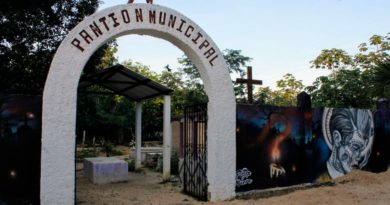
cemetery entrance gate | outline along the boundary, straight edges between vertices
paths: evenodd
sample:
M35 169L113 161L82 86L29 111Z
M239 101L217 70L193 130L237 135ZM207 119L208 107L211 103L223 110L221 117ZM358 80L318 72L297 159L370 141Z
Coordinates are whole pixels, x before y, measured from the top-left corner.
M235 196L236 140L235 136L236 122L236 106L234 92L226 62L221 51L207 33L194 22L182 14L172 9L160 5L137 3L131 4L119 5L102 10L87 17L69 32L58 48L51 64L43 92L42 113L41 183L41 188L40 192L42 205L61 204L67 205L75 203L75 151L76 138L75 134L77 99L77 90L80 76L84 67L94 52L107 42L124 35L145 35L165 40L171 43L184 52L196 66L201 76L208 99L207 110L207 145L208 149L207 154L208 167L207 172L207 194L210 201L230 199Z
M206 172L207 174L207 104L196 104L198 105L189 106L185 107L184 118L184 127L183 132L184 151L183 174L183 184L185 193L202 200L207 201L207 192L208 186L207 177Z

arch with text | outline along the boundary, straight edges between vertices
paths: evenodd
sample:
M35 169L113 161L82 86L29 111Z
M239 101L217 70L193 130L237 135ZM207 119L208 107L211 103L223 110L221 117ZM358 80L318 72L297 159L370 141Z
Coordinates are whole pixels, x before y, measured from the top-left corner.
M41 204L73 204L75 199L75 170L74 166L75 160L75 134L77 99L77 88L82 70L91 55L101 46L105 43L120 36L134 34L151 36L166 40L181 49L192 61L197 67L201 75L208 98L208 129L207 133L208 165L207 175L209 199L213 201L227 199L235 196L235 187L236 149L235 140L236 106L233 88L226 63L221 52L211 38L197 25L193 21L176 11L162 6L149 4L130 4L114 6L98 12L86 18L81 22L68 34L59 47L53 59L44 89L43 100L42 127L41 178Z

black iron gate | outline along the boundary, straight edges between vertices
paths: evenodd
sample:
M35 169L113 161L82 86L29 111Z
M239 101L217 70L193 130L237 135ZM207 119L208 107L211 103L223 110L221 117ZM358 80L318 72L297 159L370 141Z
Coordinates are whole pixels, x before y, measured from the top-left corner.
M183 132L184 151L183 174L183 178L184 192L192 196L205 201L207 200L207 191L208 185L206 173L207 169L207 104L197 104L199 105L189 106L185 108L184 117L184 127Z

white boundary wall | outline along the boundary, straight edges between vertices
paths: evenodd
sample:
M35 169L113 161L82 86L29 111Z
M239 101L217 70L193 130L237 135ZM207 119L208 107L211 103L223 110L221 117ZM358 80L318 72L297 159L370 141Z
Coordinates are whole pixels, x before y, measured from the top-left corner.
M231 80L221 52L212 40L201 28L188 18L176 11L159 5L141 4L130 4L111 7L96 13L86 18L74 28L62 42L53 59L45 86L43 97L42 142L41 171L41 204L75 204L75 134L78 82L83 68L90 57L98 48L108 41L124 35L134 34L151 36L163 39L172 43L184 52L198 68L205 86L206 92L209 98L208 109L208 169L207 174L209 185L209 197L211 201L227 199L235 196L235 164L236 160L235 131L235 99ZM163 21L166 14L165 22Z

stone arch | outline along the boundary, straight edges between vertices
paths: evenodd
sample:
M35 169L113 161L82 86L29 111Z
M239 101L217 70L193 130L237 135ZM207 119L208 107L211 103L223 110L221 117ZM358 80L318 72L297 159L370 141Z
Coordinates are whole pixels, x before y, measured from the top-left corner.
M53 59L43 93L42 134L41 175L41 204L73 204L75 199L75 170L74 166L75 158L75 136L77 93L78 82L83 68L90 57L99 47L108 41L117 37L131 34L148 35L166 40L181 49L193 62L197 67L204 83L206 92L209 98L208 109L208 169L207 174L209 185L208 191L210 200L221 200L235 197L235 165L236 161L235 144L235 99L232 85L227 66L219 49L210 37L194 22L178 12L162 6L146 4L130 4L111 7L89 16L80 23L68 34L59 47Z
M74 28L63 41L54 56L46 82L43 95L42 130L41 187L41 204L73 204L75 197L75 173L74 162L77 90L79 79L84 66L92 54L102 45L108 41L117 37L131 34L148 35L166 40L170 42L185 52L198 68L205 86L206 92L209 98L208 109L208 169L207 174L209 185L209 200L221 200L230 198L235 195L235 164L236 160L235 145L235 99L232 85L226 63L223 58L222 54L210 37L197 25L192 21L178 12L162 6L146 4L129 4L111 7L96 13L85 19Z

